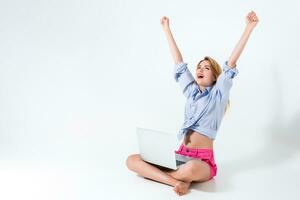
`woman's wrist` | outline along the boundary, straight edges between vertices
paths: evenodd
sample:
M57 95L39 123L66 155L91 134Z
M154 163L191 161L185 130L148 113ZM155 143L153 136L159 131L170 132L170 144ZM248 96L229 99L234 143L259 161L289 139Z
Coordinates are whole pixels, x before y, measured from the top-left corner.
M249 25L246 25L245 30L244 28L244 33L251 35L250 34L252 33L253 29L255 28Z
M251 32L252 32L255 27L255 26L248 24L247 24L245 28L246 31Z
M163 30L165 31L169 31L170 29L170 27L168 26L163 26Z

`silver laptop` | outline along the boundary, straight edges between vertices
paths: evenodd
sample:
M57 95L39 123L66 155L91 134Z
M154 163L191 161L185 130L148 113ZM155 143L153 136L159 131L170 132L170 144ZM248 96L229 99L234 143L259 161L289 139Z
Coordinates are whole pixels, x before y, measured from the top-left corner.
M175 151L178 147L178 142L177 144L176 136L173 134L163 132L154 130L137 127L137 132L139 148L140 154L143 160L157 165L172 169L177 169L179 165L184 163L177 161L176 163Z

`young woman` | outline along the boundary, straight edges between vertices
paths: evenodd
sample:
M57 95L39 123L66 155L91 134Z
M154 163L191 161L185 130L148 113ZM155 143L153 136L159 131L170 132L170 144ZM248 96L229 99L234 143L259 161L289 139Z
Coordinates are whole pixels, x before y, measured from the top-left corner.
M246 25L243 33L241 37L228 60L223 65L223 70L215 60L207 56L199 62L196 69L195 78L192 75L183 59L181 54L172 35L169 25L169 19L165 16L161 18L161 24L166 36L171 53L175 63L175 73L174 77L180 86L186 99L184 122L181 129L177 135L179 140L183 139L180 148L176 151L176 158L181 164L177 170L166 170L143 161L139 154L131 155L128 157L126 163L128 168L142 176L174 187L174 191L179 195L187 194L191 182L201 182L209 180L216 176L217 168L214 159L213 143L222 119L229 101L229 92L232 85L232 80L238 73L236 66L237 61L241 54L247 42L250 35L258 22L258 18L255 12L251 11L246 17Z

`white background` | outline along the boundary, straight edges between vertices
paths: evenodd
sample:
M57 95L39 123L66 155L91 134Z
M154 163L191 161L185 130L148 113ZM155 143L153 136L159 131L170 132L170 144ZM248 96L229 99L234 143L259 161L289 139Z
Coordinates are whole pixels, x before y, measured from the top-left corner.
M239 75L235 78L230 97L231 105L224 118L215 143L215 152L219 170L215 180L194 186L189 194L183 198L240 199L283 199L289 194L291 199L298 199L300 195L298 190L300 159L300 99L299 90L300 82L299 39L300 31L299 14L300 4L296 0L276 1L233 1L183 1L103 0L86 1L70 0L42 1L0 0L0 195L0 199L169 199L177 198L170 187L142 179L126 169L125 162L127 156L138 151L135 130L137 126L165 131L176 134L182 124L185 99L173 77L173 62L159 21L162 16L168 16L174 37L190 70L194 73L196 63L206 55L213 57L222 65L229 57L245 26L245 17L249 11L255 10L260 20L238 62Z

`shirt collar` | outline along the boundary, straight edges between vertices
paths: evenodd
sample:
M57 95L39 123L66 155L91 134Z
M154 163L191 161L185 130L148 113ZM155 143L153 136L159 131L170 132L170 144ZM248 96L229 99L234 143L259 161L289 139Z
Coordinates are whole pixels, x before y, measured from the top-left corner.
M202 91L199 86L196 88L198 89L200 93L204 93L205 91L210 92L213 87L214 86L209 86L205 87L205 89L206 90Z

